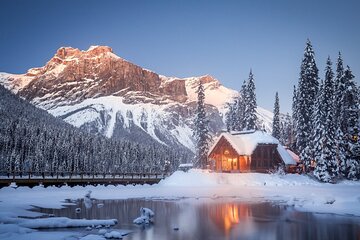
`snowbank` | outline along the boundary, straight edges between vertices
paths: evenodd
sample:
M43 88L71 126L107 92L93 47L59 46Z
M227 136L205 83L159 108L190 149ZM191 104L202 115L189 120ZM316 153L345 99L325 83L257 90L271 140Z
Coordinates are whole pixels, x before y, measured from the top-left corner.
M204 187L219 187L224 185L241 186L261 186L265 185L270 186L290 186L307 185L320 186L325 185L304 175L293 174L281 175L270 174L254 173L216 173L207 171L207 170L192 169L187 172L177 171L167 178L163 180L158 184L161 186L172 186L195 187L201 186Z
M178 171L175 172L170 176L159 183L159 186L178 186L187 187L206 186L214 186L218 185L215 178L210 173L209 175L209 171L203 170L194 169L190 169L188 172Z
M82 227L93 226L102 225L104 226L109 225L111 226L117 224L117 220L116 219L104 220L99 220L91 219L93 220L81 219L71 219L64 217L53 217L51 218L46 218L30 219L20 220L19 222L19 226L34 229L55 228L61 228Z

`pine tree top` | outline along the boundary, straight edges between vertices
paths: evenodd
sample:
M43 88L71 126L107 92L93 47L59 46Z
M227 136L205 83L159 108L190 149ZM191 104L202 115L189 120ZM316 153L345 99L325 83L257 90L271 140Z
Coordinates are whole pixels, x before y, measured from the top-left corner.
M338 53L337 64L337 70L336 68L337 75L337 79L340 79L342 76L344 72L343 62L341 54L341 52Z
M327 80L332 80L334 76L334 74L332 70L332 63L330 57L331 56L328 56L326 64L325 73L326 71L325 76L325 83L326 81Z

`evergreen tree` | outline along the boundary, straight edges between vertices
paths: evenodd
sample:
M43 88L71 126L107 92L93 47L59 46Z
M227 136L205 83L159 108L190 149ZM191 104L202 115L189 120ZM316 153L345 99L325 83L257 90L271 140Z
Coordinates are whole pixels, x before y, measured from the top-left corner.
M350 146L351 146L350 152L352 157L347 160L347 173L346 177L351 180L359 180L360 178L360 144L358 140L357 142L353 142Z
M244 129L247 130L252 130L257 128L256 123L257 119L256 112L256 106L257 108L256 99L255 88L254 77L251 70L250 71L248 81L246 85L245 104L245 114L244 118L245 124Z
M282 122L281 120L280 137L280 143L285 146L291 147L291 145L293 141L293 128L291 116L287 113L284 120Z
M278 92L276 92L275 97L274 110L274 114L272 126L272 136L276 138L276 139L280 139L281 130L280 127L280 110L279 101Z
M244 81L238 96L233 99L233 102L229 103L227 103L227 108L228 110L225 115L225 122L228 133L230 131L240 131L244 130L245 126L245 108L246 102L245 104L246 92L246 82Z
M326 116L325 115L322 104L324 100L324 86L322 81L321 81L315 103L314 108L315 111L313 112L312 121L314 124L312 136L313 142L313 158L319 167L314 171L316 172L320 170L321 169L322 170L324 162L321 162L321 155L323 146L322 142L324 134L324 125Z
M228 132L232 131L232 127L233 125L232 118L233 120L232 116L234 112L233 108L233 104L232 103L228 103L226 104L227 112L225 114L225 123L227 132Z
M334 103L335 109L334 118L336 125L336 126L340 125L340 113L342 108L342 104L341 101L339 101L342 97L345 91L344 72L343 62L342 57L340 51L338 57L337 61L336 76L334 86Z
M296 147L297 137L296 135L297 131L297 112L298 108L297 107L297 90L295 84L293 90L292 114L292 142L291 140L290 146L293 151L298 152L297 145Z
M227 103L227 108L228 110L225 115L225 120L226 128L228 132L233 131L235 130L236 124L236 111L237 101L236 98L233 102L229 103Z
M193 134L195 138L196 142L196 151L195 162L194 166L202 168L206 168L207 164L207 156L209 148L210 136L208 126L208 121L206 117L205 104L204 102L205 98L204 89L202 84L200 80L197 91L198 97L196 113L195 122L195 128Z
M336 144L337 159L339 167L339 173L344 176L347 174L346 159L346 138L345 134L346 132L346 128L344 122L345 119L341 119L341 114L344 110L344 106L345 106L341 100L345 93L346 89L346 83L345 83L343 62L340 51L339 53L337 61L336 75L334 87L334 105L335 109L334 114L334 119L336 130L335 138Z
M306 47L304 52L304 56L302 61L300 75L296 97L296 141L297 139L296 146L298 151L300 155L300 159L304 162L306 170L308 172L310 165L311 161L312 127L311 117L312 117L314 108L313 107L316 97L318 90L318 69L315 62L314 53L310 40L307 40ZM307 151L305 149L308 147Z
M246 92L247 88L246 81L244 81L241 87L241 88L237 102L236 115L236 129L234 130L240 131L244 130L245 126L245 118L246 100Z
M349 179L359 179L360 171L360 166L359 127L360 121L359 92L354 80L354 76L351 71L348 65L344 73L345 92L342 98L343 105L342 112L340 116L342 120L343 127L346 132L346 153L345 176Z
M326 67L325 72L325 77L323 95L321 107L324 112L325 119L324 126L324 130L323 135L320 141L322 145L321 150L321 155L319 160L318 160L314 175L318 177L319 180L326 182L330 181L337 176L338 171L338 167L336 159L336 149L334 149L335 141L334 110L333 102L334 86L333 79L334 75L331 66L332 64L330 58L328 58Z

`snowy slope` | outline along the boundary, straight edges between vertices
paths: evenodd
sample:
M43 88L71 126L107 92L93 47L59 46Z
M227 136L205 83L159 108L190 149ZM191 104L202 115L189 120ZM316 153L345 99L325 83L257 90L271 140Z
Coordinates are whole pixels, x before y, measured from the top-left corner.
M166 120L171 118L172 114L167 109L172 105L157 105L149 103L127 104L123 103L123 97L113 96L108 96L106 97L93 98L87 99L80 103L68 106L60 106L49 110L49 112L55 116L61 117L67 122L77 127L81 127L85 124L90 123L97 123L97 126L101 133L108 137L112 137L117 124L121 124L124 129L130 131L131 126L135 125L151 136L154 139L160 143L167 144L167 143L160 139L158 131L167 136L175 141L176 140L181 144L193 151L193 140L191 136L192 133L190 127L182 122L176 125L168 123ZM101 113L105 114L106 118L105 122L102 124L97 121L101 118Z

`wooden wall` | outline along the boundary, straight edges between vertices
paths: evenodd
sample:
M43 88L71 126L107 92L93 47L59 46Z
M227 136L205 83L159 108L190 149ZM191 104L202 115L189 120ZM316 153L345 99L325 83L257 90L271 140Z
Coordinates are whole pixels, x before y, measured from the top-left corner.
M239 157L237 153L228 141L223 137L218 141L218 142L216 146L210 154L208 158L216 160L215 161L215 171L220 172L239 172Z
M283 162L277 150L277 145L275 144L262 144L257 146L253 153L251 157L251 168L250 166L251 171L262 172L267 172L271 169L275 168L276 167Z

